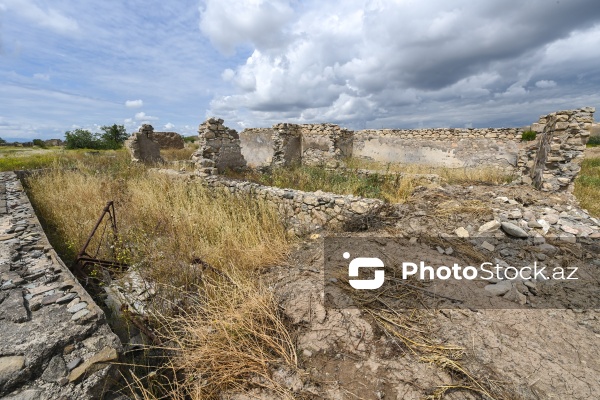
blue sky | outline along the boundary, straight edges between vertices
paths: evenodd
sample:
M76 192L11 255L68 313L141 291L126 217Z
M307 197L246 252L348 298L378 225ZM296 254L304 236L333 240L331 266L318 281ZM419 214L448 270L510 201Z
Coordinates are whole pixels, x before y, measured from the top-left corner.
M99 125L124 124L130 133L143 123L150 123L158 130L172 130L186 135L195 134L198 125L209 116L222 117L231 128L269 126L277 122L332 122L351 128L377 128L521 126L533 122L539 115L561 109L600 105L600 3L596 0L529 0L447 1L381 0L331 2L284 0L128 1L0 0L0 137L19 139L62 137L66 131L80 126L97 132Z

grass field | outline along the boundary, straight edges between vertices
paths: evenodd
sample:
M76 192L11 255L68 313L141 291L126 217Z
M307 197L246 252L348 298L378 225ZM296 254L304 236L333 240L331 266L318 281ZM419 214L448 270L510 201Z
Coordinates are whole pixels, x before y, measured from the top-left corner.
M581 207L588 210L590 214L596 217L600 217L600 154L594 155L583 160L581 171L575 183L574 193L580 202Z
M165 387L149 385L145 382L134 382L138 392L149 398L211 398L229 389L244 387L249 376L261 376L284 398L287 391L270 380L270 370L274 363L296 366L296 352L272 292L260 282L259 271L282 261L294 239L290 237L273 209L261 201L238 198L225 194L211 193L200 184L173 179L131 162L124 152L104 153L93 156L77 156L67 159L74 169L63 169L64 162L53 162L50 169L28 178L29 196L53 244L64 260L69 264L83 244L107 201L114 200L120 240L114 242L119 259L137 268L142 275L157 284L157 295L152 320L173 354L166 368L185 373L186 381L165 382Z

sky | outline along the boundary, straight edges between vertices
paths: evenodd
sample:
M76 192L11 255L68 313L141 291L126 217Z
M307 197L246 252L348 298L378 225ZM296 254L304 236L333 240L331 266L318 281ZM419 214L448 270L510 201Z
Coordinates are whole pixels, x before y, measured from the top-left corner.
M192 136L207 117L223 117L227 126L239 130L248 127L265 127L281 122L304 123L336 123L349 129L447 127L514 127L528 125L550 111L600 105L600 2L596 0L346 0L342 1L296 0L172 0L168 1L116 0L0 0L0 138L16 140L63 138L65 131L82 128L97 132L102 125L123 124L131 134L143 123L151 123L157 131L169 130Z

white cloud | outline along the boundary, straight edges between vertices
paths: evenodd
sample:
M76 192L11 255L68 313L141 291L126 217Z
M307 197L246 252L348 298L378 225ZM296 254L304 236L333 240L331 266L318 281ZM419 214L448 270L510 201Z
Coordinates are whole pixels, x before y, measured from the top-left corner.
M41 80L48 81L50 80L50 76L49 74L35 73L33 76L34 80L35 79Z
M175 125L169 122L170 123L168 123L164 125L164 129L170 130L171 129L175 128Z
M143 106L143 101L140 99L136 100L128 100L125 102L125 106L129 108L139 108Z
M551 80L540 80L535 83L536 88L537 87L543 89L556 87L557 85L555 81Z
M262 41L260 24L266 17L261 14L262 1L235 2L234 8L243 13L226 22L222 20L228 13L214 14L223 7L210 0L201 19L201 29L218 48L231 52L239 45L252 44L253 53L236 67L224 69L220 78L231 85L231 91L213 97L208 114L231 118L230 124L261 126L284 120L303 122L331 121L351 126L374 124L378 121L407 121L417 109L423 124L437 119L430 110L444 106L454 110L461 127L466 119L475 126L483 119L496 120L495 109L508 105L523 114L524 108L518 101L543 101L529 98L527 82L534 81L537 88L553 88L557 63L563 62L556 50L563 47L552 45L568 39L570 60L591 59L598 62L600 57L589 50L598 41L590 39L600 27L593 27L600 17L561 2L548 7L540 0L531 1L517 11L499 2L470 3L465 0L420 2L411 1L353 0L333 4L325 2L309 3L292 11L296 19L284 18L272 27L272 34L284 33L277 43ZM473 104L481 108L479 119L469 117ZM581 80L583 75L564 73L562 79ZM592 0L576 0L578 7L591 7ZM559 30L552 28L548 21L564 21ZM579 41L583 46L575 42L578 32L587 39ZM278 2L282 10L291 3ZM546 20L539 20L540 9Z
M139 112L135 114L135 120L140 121L150 121L157 120L160 118L156 117L147 115L146 114L145 112Z
M206 0L203 7L200 7L200 29L218 49L227 54L233 54L236 47L246 44L250 44L263 49L278 47L287 40L284 30L285 25L290 21L294 14L289 0L235 0L226 2L218 0Z
M67 16L53 8L48 7L44 9L35 4L29 0L4 0L4 8L15 12L40 26L45 27L60 33L71 33L79 30L79 26L76 20Z

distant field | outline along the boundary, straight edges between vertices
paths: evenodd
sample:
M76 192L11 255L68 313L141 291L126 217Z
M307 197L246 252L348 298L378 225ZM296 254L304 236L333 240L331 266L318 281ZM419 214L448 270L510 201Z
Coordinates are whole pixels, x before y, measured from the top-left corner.
M581 171L575 183L574 193L580 202L582 208L587 209L592 216L600 217L600 204L598 200L600 197L600 147L586 149L585 158L583 162Z

